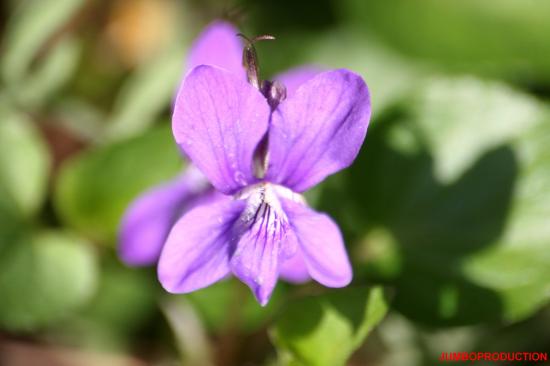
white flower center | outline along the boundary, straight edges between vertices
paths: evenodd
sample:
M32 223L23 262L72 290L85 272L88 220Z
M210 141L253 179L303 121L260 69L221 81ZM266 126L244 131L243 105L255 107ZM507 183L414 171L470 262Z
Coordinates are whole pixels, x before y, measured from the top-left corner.
M305 205L306 201L303 195L299 194L284 186L266 182L260 182L246 187L235 195L234 198L240 200L248 200L249 206L258 207L263 203L267 204L277 210L282 210L279 197L287 199Z
M246 200L247 204L245 209L241 215L240 220L243 224L251 224L264 216L268 210L274 214L279 220L285 223L288 221L286 214L282 207L280 198L287 199L305 205L306 203L305 198L301 195L284 186L266 182L262 182L258 184L247 186L233 197L238 200Z
M257 184L249 186L245 188L233 197L237 200L246 200L246 205L237 222L235 229L241 233L248 231L252 232L255 237L265 238L265 240L275 240L283 242L290 227L281 199L289 200L306 206L306 202L303 196L283 186L266 182L262 182ZM287 258L293 255L296 249L294 245L285 245L282 249L283 256ZM234 255L239 255L238 250Z

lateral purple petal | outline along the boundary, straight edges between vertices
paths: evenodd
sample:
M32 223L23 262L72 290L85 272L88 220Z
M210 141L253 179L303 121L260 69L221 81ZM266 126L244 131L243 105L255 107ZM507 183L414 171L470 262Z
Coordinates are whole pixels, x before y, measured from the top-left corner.
M283 261L280 267L280 277L288 282L298 284L306 282L310 280L311 278L307 269L307 267L300 249L298 249L296 253L291 257Z
M178 94L173 114L172 123L173 131L176 141L195 165L201 170L218 190L225 194L233 194L243 187L257 181L253 173L253 155L256 147L266 132L270 113L270 109L263 95L245 81L220 68L202 65L192 70L186 78Z
M241 40L237 35L238 31L232 24L222 21L217 21L212 23L201 33L193 44L188 55L188 59L187 70L190 70L199 65L210 65L219 67L235 74L236 76L245 80L246 76L242 63L242 57L243 45Z
M274 77L273 79L281 82L286 87L287 99L294 95L297 89L303 84L321 72L321 69L314 66L301 66L303 67L294 68L286 71Z
M269 149L270 157L267 175L267 180L284 185L298 192L302 192L322 181L325 177L349 166L356 157L364 140L369 122L371 112L369 91L361 77L349 71L342 69L318 74L298 88L295 94L280 104L273 114L269 131Z
M176 179L148 190L136 199L129 207L123 217L119 234L119 245L118 250L121 260L129 266L141 266L155 264L159 257L166 238L170 229L180 214L197 200L202 200L200 196L208 190L208 183L205 177L194 167L190 167Z
M158 266L158 276L162 286L170 293L186 293L206 287L223 278L230 272L229 260L233 250L232 245L234 238L233 228L235 221L239 216L244 206L244 201L234 201L226 196L222 196L217 201L199 206L185 214L173 227L162 251Z
M308 271L312 278L318 282L328 287L343 287L349 284L352 278L352 269L347 255L342 236L338 227L329 216L314 211L306 206L288 201L284 201L284 208L297 238L299 246L301 252Z

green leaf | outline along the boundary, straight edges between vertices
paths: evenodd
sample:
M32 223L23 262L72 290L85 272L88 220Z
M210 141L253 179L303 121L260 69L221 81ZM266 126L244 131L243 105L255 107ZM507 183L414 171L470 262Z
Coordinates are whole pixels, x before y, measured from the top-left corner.
M26 74L34 58L40 50L43 44L68 21L79 8L84 4L84 0L29 0L23 3L11 19L7 27L3 56L0 62L0 69L3 79L10 84L21 81Z
M128 349L134 336L144 329L158 315L157 302L158 283L154 271L150 269L130 269L124 266L115 258L111 256L103 256L101 266L101 271L98 281L97 291L87 304L67 323L67 327L61 329L64 334L74 335L75 341L87 347L104 350L117 351Z
M192 305L196 308L207 328L214 332L219 332L231 327L234 327L249 333L257 330L266 323L280 305L285 291L284 285L280 284L276 287L272 296L267 306L262 307L250 292L249 288L241 282L233 279L218 282L206 288L184 295L185 299L190 301Z
M388 306L384 294L383 289L379 287L369 288L358 287L339 290L328 294L303 298L292 301L280 314L271 330L271 337L276 345L283 363L290 365L325 366L333 366L344 365L346 361L351 355L363 342L369 333L383 318L387 311Z
M401 288L408 288L396 296L396 306L406 313L424 321L461 324L498 319L516 321L531 315L550 299L550 258L547 254L550 250L550 233L543 218L549 216L547 195L541 187L550 185L550 157L545 146L550 145L549 114L547 109L528 97L498 85L467 80L430 82L420 94L414 106L414 122L419 128L424 141L434 155L432 173L440 188L435 188L423 198L412 202L404 215L410 216L406 223L403 216L394 231L404 247L405 258L405 272L399 282ZM418 288L424 286L421 292L432 291L433 295L422 298L411 286ZM425 188L417 186L417 192L422 192Z
M416 124L424 138L424 142L433 155L435 174L439 181L447 183L455 180L484 153L510 141L543 120L547 115L547 111L531 97L515 91L501 84L486 82L471 78L459 79L434 79L424 83L410 103Z
M89 101L77 97L65 96L61 100L57 101L52 112L54 120L61 128L65 129L71 134L85 141L96 141L100 140L103 132L105 117L104 113L100 108Z
M465 259L461 267L464 276L477 285L492 289L500 294L503 318L514 320L522 319L532 314L550 301L550 231L547 220L550 215L550 199L547 188L550 184L550 152L548 148L550 141L550 113L543 122L512 142L511 146L515 153L518 165L518 177L514 186L515 193L508 211L508 223L502 232L495 245L479 252L474 256Z
M21 216L14 204L5 193L0 186L0 259L5 251L9 248L12 243L17 242L22 235L24 235L28 228L25 221Z
M62 167L56 186L54 200L57 211L65 223L92 238L103 241L111 241L115 239L120 219L129 203L139 194L152 186L175 176L182 169L182 159L175 145L169 128L161 127L152 130L140 136L110 145L97 147L76 156Z
M87 242L76 236L62 232L49 231L40 233L33 236L25 236L18 242L13 243L3 251L0 257L0 265L2 269L0 276L0 325L6 329L16 331L30 331L50 324L65 317L82 305L91 297L95 290L97 271L94 254Z
M340 29L326 34L312 42L308 48L307 57L303 62L322 66L326 68L347 68L360 74L368 85L372 98L372 107L374 112L379 113L384 109L413 89L423 72L411 62L406 62L399 56L372 37L366 38L344 29Z
M142 66L135 72L133 77L125 84L115 103L113 114L108 124L107 137L111 139L120 139L135 135L143 131L151 125L162 111L169 109L177 91L177 87L183 72L182 53L179 48L168 50Z
M345 12L358 28L365 30L368 35L377 34L388 44L409 55L434 61L450 70L494 76L501 76L516 81L530 81L536 83L550 80L550 63L547 56L550 52L550 44L545 36L550 33L550 23L547 18L550 11L550 3L538 1L492 0L481 1L473 0L454 1L450 3L436 0L422 0L413 2L406 0L392 0L384 2L352 0L341 3Z
M550 186L550 156L547 148L550 144L550 115L548 109L536 100L499 84L466 79L440 79L421 84L410 103L386 116L387 120L374 125L367 138L367 146L348 173L342 187L329 186L321 200L344 226L350 237L360 238L360 245L353 250L360 267L357 272L369 279L380 278L393 282L396 288L395 308L412 319L437 326L473 324L483 322L520 320L534 313L550 300L550 257L550 232L546 221L549 216L550 198L543 187ZM371 254L376 247L381 248L382 254L374 257L361 253ZM384 228L384 235L375 234L379 228Z
M23 216L32 216L41 206L45 197L50 164L50 156L46 145L30 121L22 115L0 106L0 194L8 196L4 199L11 202Z
M20 83L16 87L17 98L20 103L28 107L34 107L43 103L49 98L70 79L77 66L78 59L80 55L80 43L74 38L67 37L59 41L45 57L32 73L30 74Z

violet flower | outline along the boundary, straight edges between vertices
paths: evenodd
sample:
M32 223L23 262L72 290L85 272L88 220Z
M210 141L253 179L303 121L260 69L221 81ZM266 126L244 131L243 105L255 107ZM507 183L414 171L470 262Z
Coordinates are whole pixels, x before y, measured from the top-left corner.
M261 82L257 70L257 60L250 60L249 45L245 48L244 60L248 67L248 83L239 72L219 66L198 65L188 73L177 95L172 122L175 139L193 163L222 195L187 212L173 227L162 251L158 266L159 281L168 292L186 293L208 286L232 273L250 287L260 304L265 305L269 299L279 276L302 279L308 275L327 287L344 287L351 281L352 271L339 228L329 217L308 207L301 193L321 182L326 177L350 165L357 155L365 137L371 113L369 91L361 77L352 72L342 69L300 77L303 82L290 83L285 100L285 89L280 82Z
M182 214L194 207L211 199L216 195L208 181L194 166L190 165L179 176L170 181L154 187L140 195L127 209L121 222L118 251L119 256L124 263L131 266L146 266L156 264L169 232L172 227ZM219 21L213 23L204 30L192 46L185 67L188 71L199 65L206 64L218 66L230 71L245 80L246 75L242 65L241 53L243 45L240 39L236 37L238 30L228 23ZM313 76L317 71L313 68L298 68L280 76L293 91L299 84ZM292 282L303 282L309 279L308 274L298 265L294 271L289 270L286 279Z

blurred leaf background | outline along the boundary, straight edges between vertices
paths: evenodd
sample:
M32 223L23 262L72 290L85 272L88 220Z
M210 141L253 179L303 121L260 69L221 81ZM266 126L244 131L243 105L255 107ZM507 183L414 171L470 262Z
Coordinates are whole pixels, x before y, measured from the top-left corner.
M23 365L427 365L436 364L441 352L541 351L550 349L550 45L550 2L535 0L438 1L434 0L320 0L316 1L188 0L14 0L2 2L0 30L0 365ZM354 267L354 282L348 289L328 290L314 284L296 286L280 283L268 307L260 308L243 284L231 279L190 295L166 295L157 282L154 268L125 268L116 257L118 223L128 204L144 190L177 174L185 164L173 143L169 124L172 95L182 76L188 46L206 24L218 18L228 19L248 35L273 34L278 41L257 45L263 74L269 76L298 65L313 64L326 68L349 68L363 75L372 92L373 117L365 144L353 167L330 178L308 195L312 205L334 217L343 230Z

